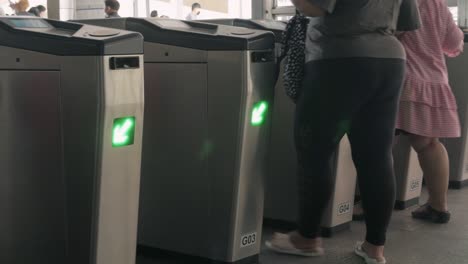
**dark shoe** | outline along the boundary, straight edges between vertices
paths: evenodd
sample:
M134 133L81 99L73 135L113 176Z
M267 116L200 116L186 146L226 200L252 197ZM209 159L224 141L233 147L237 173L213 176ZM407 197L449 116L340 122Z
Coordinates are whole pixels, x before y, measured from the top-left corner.
M435 223L442 224L448 223L450 221L451 215L448 211L444 212L438 211L431 207L431 206L427 204L422 206L417 210L411 213L413 218L428 221Z

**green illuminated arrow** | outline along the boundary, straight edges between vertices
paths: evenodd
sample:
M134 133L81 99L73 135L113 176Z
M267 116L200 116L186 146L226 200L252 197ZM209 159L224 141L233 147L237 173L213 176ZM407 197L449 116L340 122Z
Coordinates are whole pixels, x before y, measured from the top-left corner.
M129 140L130 138L130 134L134 125L134 124L133 120L129 118L129 119L124 120L126 121L121 125L119 125L115 126L113 133L113 144L116 145L122 145L126 144Z
M264 101L261 101L254 105L254 107L252 111L252 115L251 124L254 126L259 126L263 124L265 120L268 108L268 103Z

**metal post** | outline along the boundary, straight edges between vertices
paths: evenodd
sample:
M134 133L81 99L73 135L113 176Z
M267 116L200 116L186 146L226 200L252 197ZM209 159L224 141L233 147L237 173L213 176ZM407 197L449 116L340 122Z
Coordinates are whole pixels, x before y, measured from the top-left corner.
M139 5L138 0L133 0L133 9L134 7L133 17L139 17L139 14L138 9Z
M458 0L458 23L461 28L466 28L468 27L467 10L467 5L466 0Z
M274 0L264 0L263 18L266 19L273 19L273 12L272 12L276 5L276 1Z
M146 0L146 8L147 12L145 13L147 13L147 17L150 17L152 9L151 11L150 6L150 0Z
M60 0L47 0L48 18L52 19L56 19L56 20L60 19Z

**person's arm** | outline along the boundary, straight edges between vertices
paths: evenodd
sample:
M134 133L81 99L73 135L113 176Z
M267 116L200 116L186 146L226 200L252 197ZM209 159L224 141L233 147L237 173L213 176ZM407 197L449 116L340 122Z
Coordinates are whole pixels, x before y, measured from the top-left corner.
M418 8L418 4L416 0L403 0L400 7L400 10L397 23L397 32L412 31L419 29L421 25L419 9Z
M303 10L299 10L305 15L311 17L319 17L324 16L328 13L332 13L334 11L336 4L336 0L301 0L305 2L304 3Z
M326 13L323 9L315 5L311 4L307 4L307 5L304 10L303 14L310 17L320 17L325 15Z
M462 30L458 26L455 22L451 13L447 7L445 12L447 29L443 40L443 49L445 54L450 57L455 57L459 55L463 51L464 43L464 34Z

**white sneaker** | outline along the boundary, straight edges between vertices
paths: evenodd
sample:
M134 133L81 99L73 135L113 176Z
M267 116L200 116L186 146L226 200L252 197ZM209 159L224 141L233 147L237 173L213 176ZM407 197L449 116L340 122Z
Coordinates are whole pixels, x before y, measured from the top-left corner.
M313 250L307 250L297 249L290 241L290 235L286 234L275 233L272 239L264 244L269 248L269 249L278 253L285 254L300 256L305 257L318 257L324 255L324 249L320 247Z
M384 259L380 261L376 260L378 259L370 258L368 255L363 249L362 246L364 242L358 242L356 245L354 250L355 254L363 258L364 259L366 264L386 264L386 260Z

